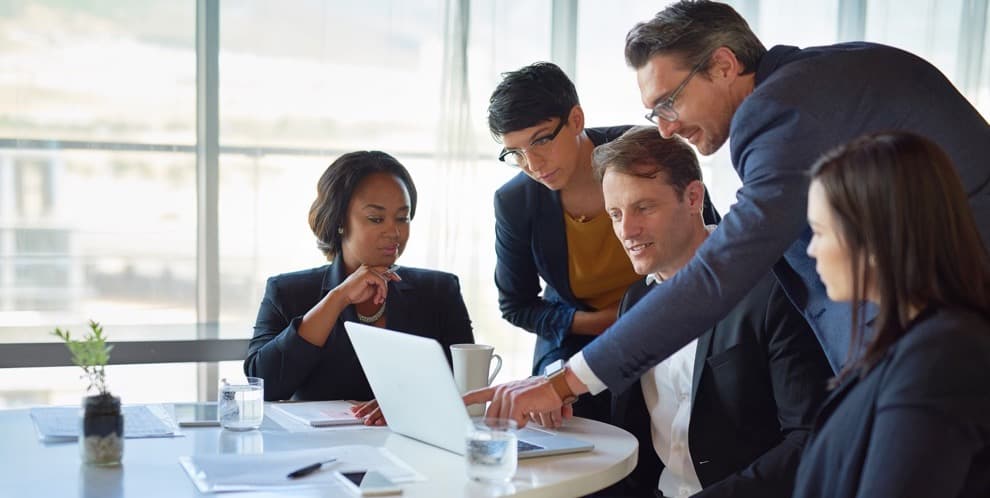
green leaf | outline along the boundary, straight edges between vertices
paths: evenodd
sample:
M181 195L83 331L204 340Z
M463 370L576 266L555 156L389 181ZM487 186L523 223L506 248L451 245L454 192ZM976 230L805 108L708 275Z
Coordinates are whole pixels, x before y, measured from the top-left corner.
M106 338L103 334L103 328L97 321L89 320L90 332L81 339L72 338L69 330L63 330L56 327L52 334L60 338L66 345L71 355L73 363L83 370L90 383L87 391L95 387L102 394L108 393L106 384L104 367L108 363L113 345L106 345Z

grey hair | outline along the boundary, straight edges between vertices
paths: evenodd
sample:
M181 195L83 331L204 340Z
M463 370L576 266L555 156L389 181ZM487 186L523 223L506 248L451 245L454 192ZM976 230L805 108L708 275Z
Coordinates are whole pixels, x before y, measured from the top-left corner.
M660 11L650 21L638 23L626 35L625 56L627 64L634 69L639 69L646 65L653 56L671 54L678 56L683 67L692 67L702 63L716 49L723 46L731 50L744 67L743 75L755 72L759 61L766 52L765 47L738 12L728 5L708 0L681 0ZM704 72L709 68L707 64L701 67Z

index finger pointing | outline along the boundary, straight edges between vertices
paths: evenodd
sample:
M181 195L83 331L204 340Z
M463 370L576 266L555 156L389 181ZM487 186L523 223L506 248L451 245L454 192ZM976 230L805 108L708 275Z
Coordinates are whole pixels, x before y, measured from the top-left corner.
M483 403L491 401L494 397L496 386L491 386L489 387L481 388L468 392L463 395L463 401L465 405L469 405Z

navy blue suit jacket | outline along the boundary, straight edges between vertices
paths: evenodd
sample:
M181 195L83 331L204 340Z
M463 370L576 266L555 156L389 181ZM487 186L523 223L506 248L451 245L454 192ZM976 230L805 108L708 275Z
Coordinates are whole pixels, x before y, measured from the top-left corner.
M244 368L246 375L265 378L265 400L337 400L370 400L374 396L343 325L345 321L358 321L353 305L346 307L339 317L323 347L315 346L298 336L298 327L303 315L346 278L339 256L332 265L274 276L268 279L265 294L260 307ZM449 345L474 342L470 320L460 292L459 281L455 275L437 271L402 267L397 270L403 281L389 283L386 305L386 328L438 340L450 362Z
M566 232L559 192L553 191L521 172L498 189L494 197L497 262L495 272L495 282L499 292L499 303L503 318L514 325L537 335L533 364L533 374L542 374L544 366L558 359L567 359L591 341L593 337L569 334L575 311L593 311L573 295L569 278ZM614 140L631 127L619 126L607 128L586 128L585 133L596 146ZM705 223L712 224L719 222L719 216L711 204L706 189L705 206ZM541 290L540 278L547 284Z
M789 301L774 278L768 273L728 315L698 339L694 366L688 442L694 468L704 489L697 497L789 497L803 446L815 416L826 394L826 384L832 372L822 350L806 322ZM653 448L650 416L646 408L641 385L638 381L624 393L613 393L613 423L635 434L640 444L638 466L624 482L627 495L651 497L664 465ZM620 314L625 314L648 290L644 281L631 286L620 306Z
M990 496L990 315L958 307L942 307L925 310L909 327L907 334L890 346L884 358L862 378L852 377L829 396L818 416L801 461L796 478L795 498L911 497L984 498Z
M742 181L735 205L689 263L582 351L591 369L610 389L622 391L650 368L703 333L722 317L771 269L794 304L812 326L834 370L843 365L848 347L851 316L849 304L830 302L806 250L811 234L806 221L808 169L823 152L868 132L906 130L932 139L949 154L961 178L985 243L990 243L990 126L938 70L920 58L893 48L865 42L804 49L775 46L759 61L754 90L737 109L730 126L731 160Z

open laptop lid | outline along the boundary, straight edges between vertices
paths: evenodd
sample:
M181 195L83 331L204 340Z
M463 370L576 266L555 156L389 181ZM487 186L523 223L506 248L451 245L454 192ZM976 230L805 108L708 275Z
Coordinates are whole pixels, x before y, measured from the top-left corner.
M392 431L462 455L466 450L465 437L471 426L471 420L459 394L440 344L436 340L352 322L345 322L345 327L369 382ZM527 427L519 431L520 446L518 458L525 458L588 451L595 447L591 443L538 429Z
M372 389L392 431L459 454L465 453L465 438L471 422L455 384L440 344L435 340L352 322L345 322L345 328Z

